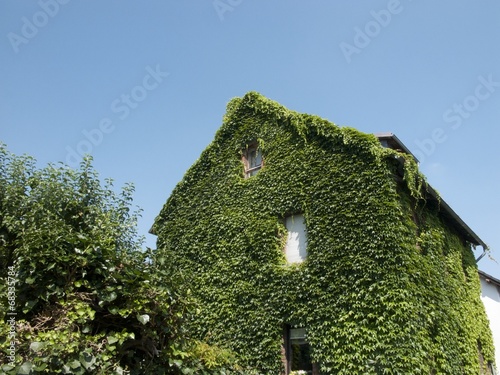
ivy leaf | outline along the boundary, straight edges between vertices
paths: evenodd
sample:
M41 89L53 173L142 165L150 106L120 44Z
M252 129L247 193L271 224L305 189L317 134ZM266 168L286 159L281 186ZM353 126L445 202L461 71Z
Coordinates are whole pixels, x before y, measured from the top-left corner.
M43 349L46 345L46 343L42 342L32 342L30 345L30 350L37 352Z
M116 314L119 312L119 308L115 306L111 306L113 307L109 307L108 310L110 313L115 315Z
M107 340L108 344L112 344L120 340L118 339L120 338L118 338L114 336L107 336Z
M76 360L74 360L69 363L68 364L69 367L73 369L77 369L81 367L81 365L80 361Z
M15 367L8 364L4 365L0 368L4 371L7 372L13 370Z
M23 309L23 313L27 313L28 312L36 305L38 301L36 300L29 300L31 301L27 301L24 308Z
M137 315L137 320L144 325L148 323L150 319L149 315L148 314L145 314L141 315Z
M83 366L86 370L88 370L92 368L96 361L96 359L93 355L83 352L80 356L80 361Z
M117 297L117 293L113 291L113 292L110 293L105 299L105 301L110 302L114 301Z
M29 362L24 362L18 370L18 375L28 375L30 374L33 367L33 365L32 363L28 361Z

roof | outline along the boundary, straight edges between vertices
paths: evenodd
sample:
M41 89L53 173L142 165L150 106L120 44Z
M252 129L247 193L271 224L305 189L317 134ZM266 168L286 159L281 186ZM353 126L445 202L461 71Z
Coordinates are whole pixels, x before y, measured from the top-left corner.
M412 156L417 163L419 163L419 160L411 152L399 139L395 134L388 132L385 132L381 133L375 133L374 135L377 137L384 147L386 147L397 150L403 152Z
M435 189L431 185L427 184L427 190L431 198L437 201L439 204L444 217L448 219L465 237L472 244L481 246L485 249L489 248L482 240L459 216L439 195ZM411 155L418 164L418 160L411 152L401 141L397 136L389 132L379 133L374 134L379 140L383 146Z
M494 284L499 287L500 287L500 280L480 270L478 272L480 276L480 277L484 278L486 282Z

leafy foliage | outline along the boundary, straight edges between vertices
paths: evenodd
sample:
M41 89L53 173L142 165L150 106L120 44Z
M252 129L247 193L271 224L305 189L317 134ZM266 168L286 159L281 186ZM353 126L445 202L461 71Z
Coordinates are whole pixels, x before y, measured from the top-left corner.
M213 141L179 183L156 220L154 228L159 237L157 255L173 260L176 274L188 280L201 307L200 313L190 323L189 330L199 339L229 347L247 364L266 374L282 373L282 334L284 324L306 328L313 358L325 374L478 374L481 370L478 349L486 361L493 361L493 347L487 319L479 297L479 281L470 243L442 215L438 202L427 199L425 180L411 157L393 150L382 148L376 138L349 128L340 128L319 117L292 112L254 92L230 102L221 128ZM286 233L282 218L297 211L304 214L308 231L308 259L300 265L288 265L282 250ZM246 146L257 139L265 159L264 166L256 176L245 179L241 155Z
M187 288L182 287L182 280L170 278L168 263L159 256L152 262L152 251L141 251L142 240L136 234L136 222L140 211L131 208L133 187L127 184L119 194L115 193L111 179L102 185L88 158L77 171L64 167L51 165L43 169L37 169L33 158L13 156L1 145L0 150L0 272L1 279L0 337L8 338L0 343L0 372L8 374L60 373L69 374L159 374L228 373L239 369L232 352L189 339L182 324L186 316L195 313L196 308ZM14 316L15 322L15 336L8 320ZM11 342L15 348L15 358L9 358ZM7 295L14 296L14 305L9 305ZM9 277L17 279L17 283L8 283ZM7 294L7 284L15 293Z

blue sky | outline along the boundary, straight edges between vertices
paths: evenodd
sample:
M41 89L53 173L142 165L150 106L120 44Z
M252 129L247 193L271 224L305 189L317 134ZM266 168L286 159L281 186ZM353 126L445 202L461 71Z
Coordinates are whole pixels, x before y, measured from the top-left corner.
M497 0L470 1L460 0L320 1L290 0L106 1L46 0L34 1L4 0L0 1L0 139L16 154L30 153L41 164L64 161L74 165L78 153L91 152L102 178L113 177L119 186L128 181L136 185L135 203L144 209L139 231L145 234L177 182L213 138L230 99L254 90L296 111L318 115L342 126L351 126L368 133L392 131L421 159L421 170L449 204L492 249L492 255L500 262L499 138L500 134L500 4ZM484 257L479 264L482 270L500 278L500 265ZM147 245L154 248L155 238L147 234Z

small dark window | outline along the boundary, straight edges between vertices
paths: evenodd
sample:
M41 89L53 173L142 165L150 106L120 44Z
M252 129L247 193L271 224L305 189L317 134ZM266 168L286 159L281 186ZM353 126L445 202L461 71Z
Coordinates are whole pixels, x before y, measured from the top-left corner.
M306 339L306 328L292 328L287 326L285 330L285 344L286 366L286 375L290 374L294 372L315 375L319 373L317 365L312 363L310 352L310 347Z
M246 150L244 150L243 155L243 161L245 168L245 177L248 178L257 174L262 167L263 163L262 153L257 143L253 143L248 146Z

